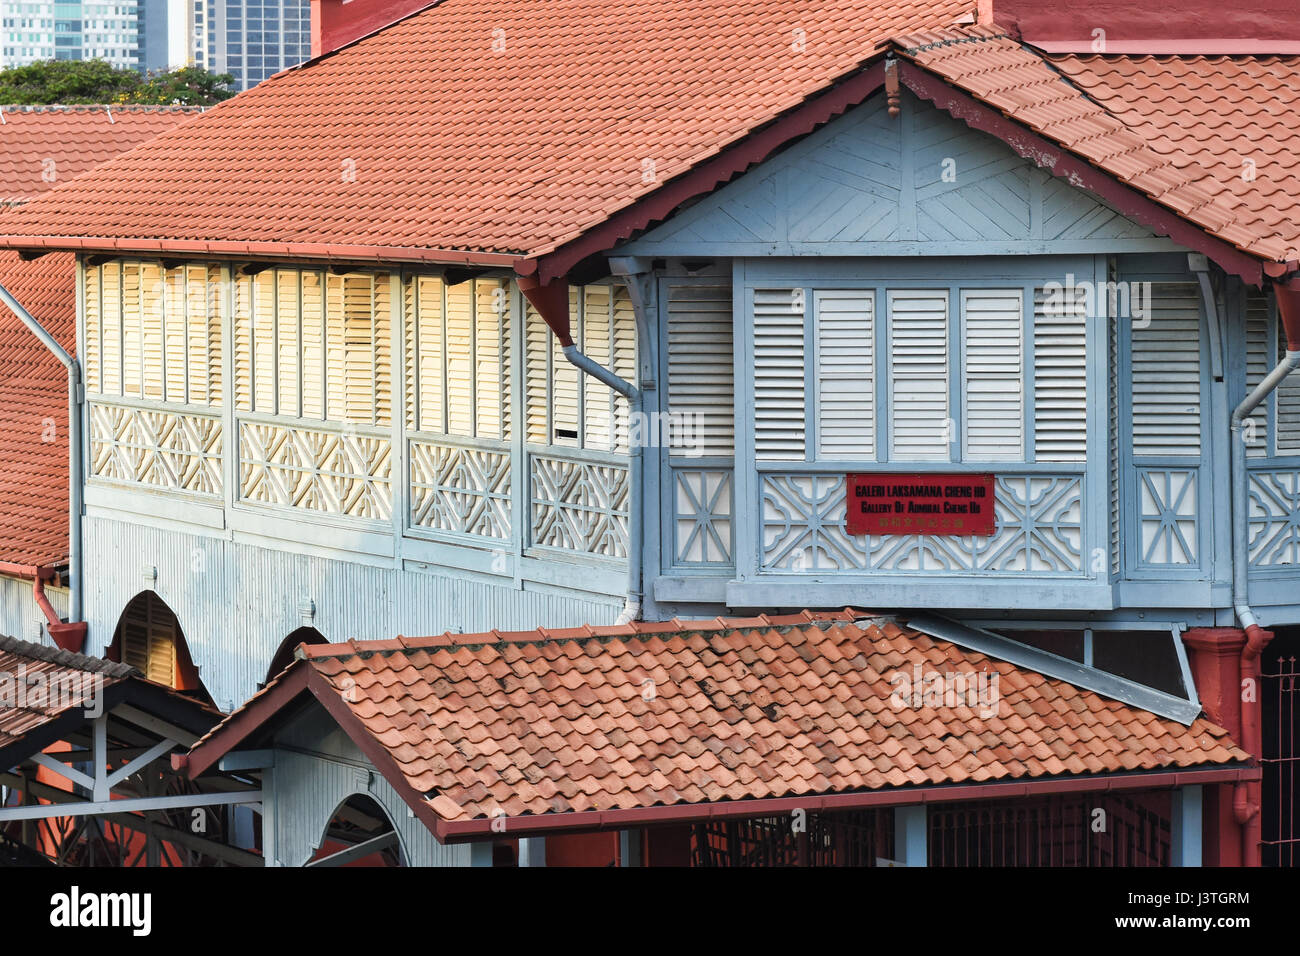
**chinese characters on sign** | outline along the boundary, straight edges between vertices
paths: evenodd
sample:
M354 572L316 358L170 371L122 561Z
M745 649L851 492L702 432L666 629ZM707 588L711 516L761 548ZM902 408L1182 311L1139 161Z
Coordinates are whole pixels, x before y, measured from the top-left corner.
M847 534L852 535L887 535L910 534L937 535L991 535L995 534L994 476L990 474L848 474L846 478L847 502Z

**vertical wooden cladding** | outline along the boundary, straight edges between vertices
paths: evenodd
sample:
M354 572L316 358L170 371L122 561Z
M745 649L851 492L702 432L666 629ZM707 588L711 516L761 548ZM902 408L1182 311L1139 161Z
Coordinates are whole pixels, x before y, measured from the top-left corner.
M94 394L190 405L217 406L223 402L221 365L223 268L215 265L190 265L166 269L154 261L118 261L84 266L83 314L85 326L86 389Z
M530 304L525 305L525 366L526 412L525 433L528 444L568 447L622 453L628 451L629 427L627 400L580 371L565 359L560 344ZM636 380L636 334L634 314L625 286L615 283L598 283L570 289L570 317L575 343L592 359L630 383Z
M392 308L389 276L384 273L352 273L341 275L314 270L268 269L251 276L236 275L234 285L234 366L236 408L246 412L383 427L391 422L391 341Z
M419 432L504 441L510 437L510 365L511 313L510 286L502 279L480 279L449 286L439 277L414 275L406 279L404 289L408 319L404 335L407 376L407 427Z

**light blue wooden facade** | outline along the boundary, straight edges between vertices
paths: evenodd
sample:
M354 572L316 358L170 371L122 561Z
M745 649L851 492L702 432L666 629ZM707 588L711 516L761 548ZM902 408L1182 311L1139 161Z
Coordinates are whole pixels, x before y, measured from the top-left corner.
M640 315L634 360L614 329L618 307L584 291L574 306L585 352L642 385L648 424L628 420L627 405L577 378L508 278L487 275L471 297L496 303L502 374L498 412L511 422L509 433L448 435L406 412L419 385L410 374L416 276L377 270L367 293L392 303L386 401L392 420L358 427L307 415L301 394L294 415L237 403L240 264L216 264L226 317L218 335L227 399L217 407L92 393L86 458L92 471L108 449L122 461L203 460L213 479L204 487L171 487L127 466L88 477L85 540L91 652L102 652L130 598L152 588L175 612L205 684L221 707L237 706L255 691L281 641L299 626L316 627L328 640L613 622L626 599L630 487L625 436L645 457L642 554L646 619L806 607L918 608L986 620L1133 623L1147 628L1229 624L1228 411L1277 356L1277 324L1265 298L1220 275L1213 328L1186 251L1020 158L1005 145L907 96L896 119L874 98L657 227L609 252L611 268ZM994 472L1001 529L993 539L851 539L843 530L845 472ZM1264 624L1300 624L1300 421L1288 421L1300 385L1270 402L1252 446L1252 600ZM276 435L364 449L373 508L354 515L250 496L247 469L294 469L268 451ZM943 302L942 371L914 380L894 375L891 357L934 302ZM820 330L836 326L875 357L871 377L856 388ZM871 398L871 455L856 454L853 415L832 421L836 402ZM591 539L567 544L543 523L566 508ZM688 449L653 425L677 412L698 425ZM1048 310L1053 285L1093 290L1061 317ZM1151 283L1145 318L1109 290ZM79 344L102 334L83 294ZM927 425L911 398L925 392L944 411ZM204 435L205 447L168 445L160 434ZM547 414L539 419L529 397L544 379ZM464 521L480 505L498 518L487 526ZM989 344L1012 335L1011 364ZM607 431L585 435L612 408ZM432 495L442 518L426 521Z

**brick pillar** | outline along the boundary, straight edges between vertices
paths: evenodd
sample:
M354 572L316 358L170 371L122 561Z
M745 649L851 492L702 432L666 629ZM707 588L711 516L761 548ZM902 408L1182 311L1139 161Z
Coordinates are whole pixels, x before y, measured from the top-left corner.
M1199 699L1209 719L1226 729L1237 744L1242 745L1241 702L1241 653L1247 638L1240 628L1190 628L1182 637L1190 653L1190 664ZM1220 784L1205 787L1203 810L1204 866L1242 866L1242 830L1233 813L1233 785Z

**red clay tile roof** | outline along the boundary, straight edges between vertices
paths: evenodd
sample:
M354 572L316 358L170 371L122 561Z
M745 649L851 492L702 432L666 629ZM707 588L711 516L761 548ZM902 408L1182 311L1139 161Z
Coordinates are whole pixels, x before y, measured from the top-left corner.
M0 306L0 561L31 566L62 566L68 559L68 514L67 373L62 365L7 307ZM70 354L75 350L75 260L71 253L54 253L23 263L16 252L0 249L0 281Z
M0 106L0 204L25 201L47 191L58 182L70 180L170 128L203 110L196 107L143 106Z
M1044 56L991 27L972 27L919 33L896 41L908 59L1142 192L1207 231L1260 258L1285 262L1300 257L1300 137L1289 122L1300 99L1300 57L1252 57ZM1258 175L1254 182L1242 179L1242 158L1255 157Z
M7 697L0 706L0 752L6 751L35 730L46 725L68 711L78 709L99 690L93 683L93 675L98 675L106 687L139 673L129 666L0 636L0 673L13 683L20 675L41 680L45 689L62 688L61 692L44 695L25 694L19 701L16 682L8 685Z
M828 0L812 7L803 0L444 0L352 45L279 74L76 183L61 186L0 226L7 237L67 237L98 240L98 248L123 248L109 239L190 241L236 255L252 241L287 245L382 250L386 258L433 258L431 250L462 250L515 255L541 253L567 241L793 107L874 56L893 35L954 23L974 6L970 0Z
M335 713L356 718L350 732L371 738L399 769L400 781L444 821L637 808L1131 771L1206 768L1250 760L1221 728L1200 717L1189 727L891 623L861 620L857 611L820 614L467 635L301 647L302 657L262 693L272 694L278 681L301 681L304 667L313 692ZM996 714L956 698L915 708L909 696L891 701L901 673L997 674ZM224 723L190 752L219 742Z

